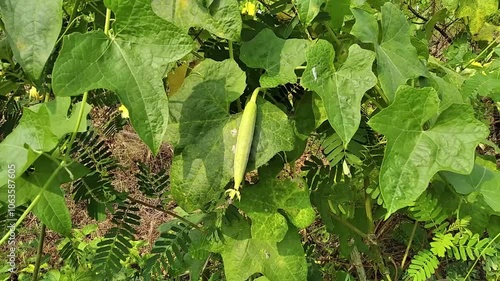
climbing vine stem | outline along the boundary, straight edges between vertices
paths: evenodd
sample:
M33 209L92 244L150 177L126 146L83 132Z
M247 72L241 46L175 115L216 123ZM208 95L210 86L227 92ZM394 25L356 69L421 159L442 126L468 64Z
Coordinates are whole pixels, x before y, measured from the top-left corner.
M27 216L41 199L44 191L50 186L61 170L72 163L69 158L69 154L73 143L83 118L86 102L88 96L88 92L83 93L82 105L79 112L77 122L71 136L66 152L65 156L54 171L52 173L41 189L37 195L16 222L13 228L10 228L0 241L0 246L8 239L12 232L14 232L24 220Z

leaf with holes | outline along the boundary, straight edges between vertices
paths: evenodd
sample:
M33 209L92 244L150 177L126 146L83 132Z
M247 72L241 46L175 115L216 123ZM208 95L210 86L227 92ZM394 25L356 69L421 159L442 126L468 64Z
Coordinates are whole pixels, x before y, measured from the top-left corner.
M153 152L157 153L167 128L168 118L168 101L161 80L167 64L183 57L193 49L193 41L177 27L171 23L165 21L154 14L150 7L150 1L146 0L131 1L123 0L106 0L105 4L117 15L113 25L113 34L109 38L101 31L94 31L83 34L75 33L65 37L62 49L54 67L53 76L53 86L55 94L59 96L74 96L86 91L99 88L105 88L116 92L122 102L129 111L132 124L143 141L150 147Z
M482 140L488 136L489 130L483 123L475 119L473 110L470 105L462 104L453 104L438 115L434 122L430 121L436 117L439 107L439 101L436 91L431 88L416 89L408 86L403 86L398 89L394 102L371 119L369 125L387 137L388 142L380 173L379 183L385 206L388 210L387 217L399 209L410 205L423 193L432 177L439 171L450 171L462 174L468 174L473 170L475 148ZM429 126L428 130L423 128Z

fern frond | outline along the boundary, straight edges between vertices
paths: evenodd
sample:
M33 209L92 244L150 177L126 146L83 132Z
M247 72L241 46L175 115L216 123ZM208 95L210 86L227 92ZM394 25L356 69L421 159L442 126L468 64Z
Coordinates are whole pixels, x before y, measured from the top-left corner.
M77 202L85 201L87 206L87 211L90 216L98 221L103 221L106 217L105 211L109 204L115 201L119 193L114 189L111 183L111 177L101 177L97 172L86 176L74 182L72 191L74 200Z
M135 227L140 225L140 217L136 214L139 210L135 205L128 201L124 201L118 208L116 212L113 216L112 222L115 224L115 227L111 228L105 235L103 240L97 244L96 255L94 261L94 265L98 271L98 272L103 273L107 276L111 276L122 268L121 262L125 261L132 247L133 247L129 240L133 240L136 232Z
M463 232L471 232L466 228L470 225L471 219L470 215L466 217L457 219L449 226L447 231L450 232L458 231Z
M497 72L493 72L486 74L477 74L465 81L462 87L462 91L465 96L470 98L475 97L478 95L485 96L490 96L496 92L496 91L500 91L500 71L495 71Z
M152 198L162 198L164 194L169 186L169 177L164 168L157 173L153 173L149 167L143 163L139 162L138 165L139 171L136 176L138 182L139 190L145 195Z
M97 90L95 91L90 91L89 94L88 98L88 102L94 106L102 107L104 106L113 107L118 104L120 103L118 96L113 92L112 91L104 90Z
M19 218L26 209L27 207L24 205L18 206L14 209L14 213L10 214L6 204L5 206L0 209L0 235L3 235L9 231L8 225L9 226Z
M409 209L411 216L416 220L421 222L425 222L425 227L428 228L441 224L448 216L448 215L439 204L438 200L432 196L429 192L425 192L416 200L415 204L411 207Z
M452 248L454 245L453 241L454 239L453 235L450 233L436 233L434 237L433 238L433 242L430 243L432 253L433 253L439 257L444 257L447 250Z
M12 99L8 102L0 103L0 106L4 109L0 113L0 142L8 135L9 135L18 124L21 118L22 114L22 106L17 102Z
M108 145L104 141L100 140L98 135L93 131L86 131L88 132L78 134L73 145L71 152L72 156L82 164L88 168L97 172L104 176L109 175L111 171L117 168L117 162L113 157Z
M369 194L372 199L379 205L383 205L383 199L381 195L380 189L378 185L374 186L371 186L366 189L366 193Z
M474 260L480 258L482 252L486 256L491 256L495 254L497 250L491 247L487 247L490 240L489 238L480 239L479 234L457 233L453 238L453 246L448 251L448 255L453 258L457 260L467 261L468 260Z
M406 274L405 280L418 281L425 281L432 276L439 265L439 261L437 257L431 252L427 250L423 250L413 257Z
M110 138L114 136L117 132L121 131L127 123L128 119L123 118L122 115L119 110L118 111L116 107L110 107L105 110L103 114L103 118L108 121L104 124L100 126L99 125L99 130L105 138Z
M60 251L59 249L59 253L65 264L69 264L72 267L76 269L80 266L80 260L82 259L83 251L80 249L78 247L72 239L67 239L67 241L62 245Z
M146 280L156 280L165 274L162 273L166 271L171 278L183 273L187 269L185 265L184 259L189 250L189 247L192 241L189 235L192 229L192 226L185 224L179 220L173 220L161 226L160 227L161 233L159 238L155 242L151 251L154 255L146 261L146 264L144 270L144 276L147 276Z
M117 198L118 194L111 183L112 179L111 175L118 165L115 159L113 158L112 153L108 146L104 141L100 140L98 135L93 131L89 131L85 133L78 134L76 139L72 148L72 156L82 164L91 170L92 172L74 182L72 190L74 200L77 202L86 201L87 209L89 215L96 220L101 221L105 219L105 214L106 206Z

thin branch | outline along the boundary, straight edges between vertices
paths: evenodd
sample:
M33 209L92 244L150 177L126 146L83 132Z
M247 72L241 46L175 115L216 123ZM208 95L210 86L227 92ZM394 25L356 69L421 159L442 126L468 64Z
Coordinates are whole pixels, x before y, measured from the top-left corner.
M40 270L41 258L43 250L43 248L46 232L46 225L42 223L42 226L40 234L39 243L37 251L37 253L35 265L33 273L33 280L36 281L38 280L39 270Z
M175 213L158 207L150 204L146 202L134 198L129 195L128 197L127 195L127 199L131 200L131 201L145 206L156 210L172 216L186 223L199 230L203 232L203 229L199 226L183 217Z
M408 5L407 4L409 10L418 18L426 22L430 21L428 19L421 15L411 6L411 2L409 2ZM436 24L433 27L449 42L447 43L452 43L452 40L446 32Z

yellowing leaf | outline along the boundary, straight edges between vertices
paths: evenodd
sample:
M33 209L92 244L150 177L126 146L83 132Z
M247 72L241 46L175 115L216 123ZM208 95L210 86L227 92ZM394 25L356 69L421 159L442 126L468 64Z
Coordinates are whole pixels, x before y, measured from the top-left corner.
M456 16L462 18L467 18L470 32L474 35L478 34L485 22L488 16L494 13L498 10L498 0L461 0L460 5L457 11Z

